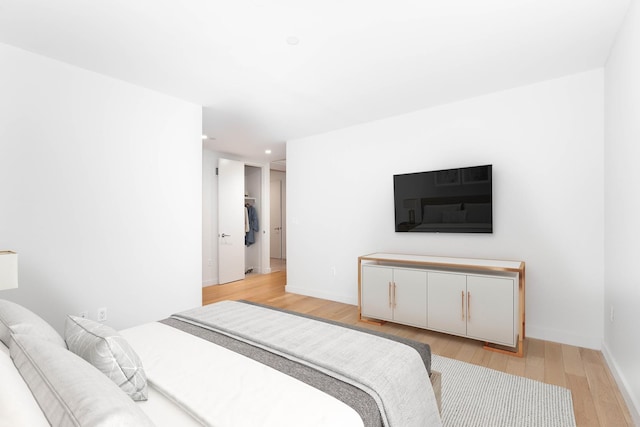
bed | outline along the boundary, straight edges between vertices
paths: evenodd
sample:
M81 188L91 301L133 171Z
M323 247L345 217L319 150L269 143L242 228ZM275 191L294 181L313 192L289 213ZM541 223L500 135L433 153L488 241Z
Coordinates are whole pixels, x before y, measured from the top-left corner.
M100 323L69 316L63 338L36 314L11 302L0 300L0 426L78 425L239 426L415 426L441 425L438 407L438 374L430 371L430 348L425 344L243 301L225 301L176 314L159 322L151 322L117 332Z

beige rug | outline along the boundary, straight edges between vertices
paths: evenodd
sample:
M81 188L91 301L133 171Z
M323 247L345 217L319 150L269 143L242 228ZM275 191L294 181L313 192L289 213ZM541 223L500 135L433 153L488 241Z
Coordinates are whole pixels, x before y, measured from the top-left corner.
M572 427L576 425L574 416L571 393L568 389L516 376L439 356L432 355L432 368L442 373L442 415L443 425L449 427L502 427Z

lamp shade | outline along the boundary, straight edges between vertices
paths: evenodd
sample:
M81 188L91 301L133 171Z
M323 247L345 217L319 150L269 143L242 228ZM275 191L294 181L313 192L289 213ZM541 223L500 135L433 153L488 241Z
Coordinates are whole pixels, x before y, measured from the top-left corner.
M18 257L17 253L10 251L0 251L0 290L16 288L18 287Z

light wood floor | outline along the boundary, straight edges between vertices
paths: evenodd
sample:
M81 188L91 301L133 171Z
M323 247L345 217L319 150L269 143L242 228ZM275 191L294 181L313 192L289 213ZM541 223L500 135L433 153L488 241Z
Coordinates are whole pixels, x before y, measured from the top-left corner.
M254 275L242 281L203 288L203 305L218 301L244 299L294 311L387 332L428 343L436 354L516 375L568 388L572 391L575 418L578 426L633 426L629 412L601 352L567 345L527 338L525 342L525 357L519 358L485 350L480 342L428 331L417 328L389 323L379 327L358 321L358 308L354 306L285 292L286 270L264 275Z

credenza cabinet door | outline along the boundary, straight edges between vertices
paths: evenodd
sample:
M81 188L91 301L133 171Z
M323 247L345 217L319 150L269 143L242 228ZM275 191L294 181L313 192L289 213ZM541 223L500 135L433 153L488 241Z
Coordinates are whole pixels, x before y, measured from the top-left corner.
M362 265L361 315L364 316L382 320L393 321L393 309L391 303L391 293L390 284L393 280L393 269L388 267L373 265Z
M465 336L467 332L466 315L466 287L467 276L463 274L432 272L428 273L428 298L427 296L428 306L427 310L428 316L427 328L435 330Z
M364 265L362 269L362 294L361 308L363 316L421 327L427 327L427 272L423 270L396 268L386 266Z
M414 326L427 327L427 272L418 270L408 269L399 269L397 268L393 270L393 282L395 285L393 292L394 307L393 320L396 322Z
M468 309L467 318L467 337L510 346L516 346L515 301L516 289L514 280L510 278L491 277L467 275L467 286Z

